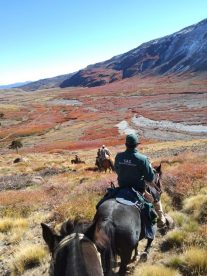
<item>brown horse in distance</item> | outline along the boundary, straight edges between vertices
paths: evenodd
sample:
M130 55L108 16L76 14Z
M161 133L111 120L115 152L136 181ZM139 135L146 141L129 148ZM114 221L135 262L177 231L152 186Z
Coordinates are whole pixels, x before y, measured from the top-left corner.
M114 171L114 165L112 160L110 159L105 159L102 161L96 159L96 166L98 167L99 171L104 171L106 173L108 169L110 171L108 172Z

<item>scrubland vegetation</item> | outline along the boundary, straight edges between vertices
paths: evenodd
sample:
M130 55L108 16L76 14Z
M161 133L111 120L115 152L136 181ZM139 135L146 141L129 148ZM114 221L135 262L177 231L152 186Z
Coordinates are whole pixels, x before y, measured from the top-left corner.
M24 160L16 165L11 161L16 157L16 153L10 153L1 158L0 177L7 175L12 183L11 187L17 187L17 189L5 189L5 185L0 185L1 218L0 225L1 253L2 273L10 273L14 275L27 275L27 272L38 271L39 275L46 273L50 257L41 235L40 222L46 222L58 229L62 222L69 218L81 217L91 220L95 213L96 204L112 180L116 185L116 175L112 173L101 173L93 171L96 152L95 150L78 151L85 164L72 165L70 161L72 155L68 155L67 152L57 153L24 154ZM156 152L162 150L162 143L142 145L142 152L146 152L149 156L152 149L151 159L153 163L162 162L164 193L162 197L164 209L175 221L175 228L163 236L158 235L151 253L150 258L146 264L138 264L130 274L137 275L153 275L157 276L168 275L207 275L206 255L207 245L207 201L206 154L199 151L194 153L186 146L186 152L162 158L162 156L156 157ZM175 148L176 143L168 143L168 149ZM115 154L121 147L113 147L111 153ZM196 142L199 149L199 141ZM10 162L10 168L6 169ZM205 140L201 140L202 145Z
M10 91L0 94L0 99L5 104L0 104L0 110L4 114L0 116L0 232L0 275L17 275L32 276L47 275L50 257L42 237L40 223L45 222L58 230L62 222L69 218L73 219L77 216L91 220L96 212L95 205L113 180L116 185L116 175L112 173L100 173L94 170L94 166L97 148L104 144L109 147L113 155L124 149L124 136L119 132L117 124L125 120L132 126L131 118L137 114L156 120L167 120L189 124L199 124L206 125L206 109L203 103L206 96L206 81L172 77L171 79L165 78L139 79L133 78L97 88L57 89L50 89L28 93L24 91ZM137 264L135 269L130 270L130 274L134 276L144 275L155 276L169 275L200 276L207 275L206 259L207 237L207 140L202 136L185 133L167 132L162 133L157 129L138 129L141 139L140 151L150 157L152 163L157 164L162 163L164 192L162 198L164 209L175 221L175 228L164 236L158 235L153 244L149 259L146 264ZM49 102L61 99L68 100L77 99L83 104L79 107L67 105L51 105ZM86 164L72 165L71 160L77 153ZM16 147L8 149L12 142L19 139L24 147L17 147L19 153L15 152ZM14 163L15 158L21 158L20 162ZM139 250L143 250L141 241Z

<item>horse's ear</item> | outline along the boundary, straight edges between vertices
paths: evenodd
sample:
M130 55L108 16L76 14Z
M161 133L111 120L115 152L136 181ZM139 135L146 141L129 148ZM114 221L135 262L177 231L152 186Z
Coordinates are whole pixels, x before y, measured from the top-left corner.
M161 173L161 162L160 164L156 169L157 172L160 173Z
M57 235L54 229L50 228L47 224L43 223L41 223L42 230L42 234L44 239L48 246L51 253L55 252L54 251L54 249L61 239L61 237Z
M61 235L64 236L70 235L70 234L74 232L74 222L70 220L69 220L65 222L64 222L61 227L60 232Z

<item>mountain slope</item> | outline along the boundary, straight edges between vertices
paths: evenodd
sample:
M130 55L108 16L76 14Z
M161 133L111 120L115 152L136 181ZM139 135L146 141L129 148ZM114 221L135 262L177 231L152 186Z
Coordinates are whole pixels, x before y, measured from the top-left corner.
M5 85L0 85L0 89L6 89L15 88L22 87L22 86L27 84L30 83L31 83L31 81L27 81L25 82L21 82Z
M39 89L43 89L50 88L59 87L60 84L65 80L71 77L71 76L76 73L69 73L71 74L67 74L54 77L50 78L42 79L34 82L30 82L22 86L18 88L20 88L27 91L34 91Z
M116 56L107 61L88 66L87 68L79 71L75 74L61 83L60 87L79 86L89 86L87 87L103 85L118 80L131 77L137 75L143 76L150 75L158 75L179 74L193 72L207 71L207 18L197 24L185 28L171 35L166 36L162 38L156 39L143 44L136 48L128 52L118 56Z

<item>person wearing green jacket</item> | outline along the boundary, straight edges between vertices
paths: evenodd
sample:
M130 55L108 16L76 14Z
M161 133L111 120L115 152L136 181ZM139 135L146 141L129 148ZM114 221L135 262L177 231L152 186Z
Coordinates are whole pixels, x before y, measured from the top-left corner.
M145 196L146 193L146 199L150 201L154 206L159 218L159 226L164 227L166 223L166 219L165 218L160 200L156 202L152 200L149 200L149 194L145 191L146 187L146 182L152 182L155 176L154 171L148 158L137 150L137 147L139 143L138 136L135 134L127 134L125 144L126 146L126 150L117 154L115 158L115 170L118 176L118 183L119 187L131 187Z
M148 158L144 155L138 152L136 148L139 143L137 135L133 134L126 135L126 140L125 144L126 146L126 150L117 154L115 158L115 170L118 176L118 183L120 187L131 187L140 192L140 193L144 193L145 189L145 181L149 182L153 181L155 175L152 167L150 163Z

